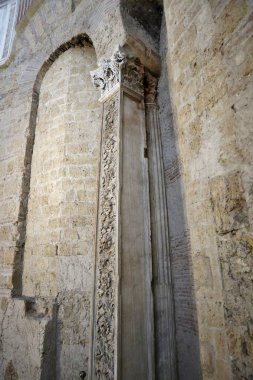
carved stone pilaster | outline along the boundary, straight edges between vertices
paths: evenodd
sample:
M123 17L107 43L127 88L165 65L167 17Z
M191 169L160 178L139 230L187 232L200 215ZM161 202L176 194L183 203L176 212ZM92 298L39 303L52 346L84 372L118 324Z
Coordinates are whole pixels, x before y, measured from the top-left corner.
M100 183L98 212L93 317L92 350L89 374L89 380L125 380L131 378L153 380L153 316L151 286L150 263L151 256L149 240L150 233L148 199L148 180L147 165L144 155L144 149L146 145L145 120L145 112L143 107L144 89L144 68L137 59L127 57L122 51L118 51L109 59L103 61L101 67L91 73L94 85L102 91L100 100L103 104L103 116ZM136 305L140 308L136 312ZM138 339L132 338L138 335Z

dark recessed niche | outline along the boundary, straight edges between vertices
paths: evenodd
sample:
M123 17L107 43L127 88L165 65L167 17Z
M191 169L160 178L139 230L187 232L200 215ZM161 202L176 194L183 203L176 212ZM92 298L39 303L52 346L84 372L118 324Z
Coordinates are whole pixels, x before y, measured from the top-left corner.
M162 2L159 0L122 0L121 5L122 11L127 13L141 24L144 29L157 41L159 41L161 24L163 9Z

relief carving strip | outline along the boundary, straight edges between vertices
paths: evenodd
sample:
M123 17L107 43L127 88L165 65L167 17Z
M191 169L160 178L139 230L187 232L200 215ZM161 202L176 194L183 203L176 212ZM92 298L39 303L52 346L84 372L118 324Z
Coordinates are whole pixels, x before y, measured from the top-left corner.
M118 239L117 232L117 205L118 183L118 165L119 143L119 98L116 94L114 97L106 101L104 105L103 130L101 165L100 196L98 220L98 232L96 272L95 299L95 307L93 359L93 373L95 379L114 379L115 373L114 363L115 359L115 342L116 337L115 324L116 284L117 270L116 266L117 244Z

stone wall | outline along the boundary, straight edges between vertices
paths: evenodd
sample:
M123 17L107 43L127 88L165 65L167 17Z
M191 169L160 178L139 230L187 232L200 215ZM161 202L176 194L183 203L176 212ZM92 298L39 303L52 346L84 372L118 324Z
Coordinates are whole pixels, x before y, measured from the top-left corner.
M83 365L87 368L89 345L90 304L93 290L93 267L95 244L97 186L100 143L100 105L97 100L97 94L90 79L90 71L96 67L95 51L92 47L86 46L82 48L72 48L61 54L49 69L43 79L40 91L38 111L35 130L35 138L33 150L26 233L26 241L24 255L23 295L48 298L59 304L58 327L58 349L61 353L59 366L61 370L61 379L69 379Z
M73 9L71 2L35 1L25 17L17 27L17 34L11 58L7 66L0 68L1 94L0 105L1 119L0 170L1 174L0 223L0 242L1 348L0 377L6 380L13 378L26 379L42 379L65 378L78 377L80 369L87 372L89 344L89 326L95 231L94 221L96 209L99 146L100 112L101 106L97 104L98 95L92 84L89 72L97 66L97 58L89 40L84 34L91 26L83 16L91 20L92 12L100 14L95 22L107 17L113 6L112 2L107 6L106 11L98 11L104 4L84 1L79 5L87 11ZM27 230L26 225L27 200L29 192L31 186ZM36 119L38 103L39 107L38 125L36 129ZM23 254L25 254L24 273L22 277ZM37 128L36 137L33 145L34 132ZM96 28L89 33L94 36Z
M20 193L21 204L19 210L19 230L23 241L19 238L14 258L14 270L12 275L11 266L7 269L10 280L9 286L13 288L14 293L36 301L36 309L30 314L24 301L13 300L9 303L3 299L3 325L2 337L3 351L2 356L4 366L12 366L12 370L21 378L38 378L41 372L45 379L49 375L47 363L42 359L43 351L49 358L51 346L57 345L57 360L52 353L53 363L57 365L57 376L62 379L68 379L85 369L87 373L89 345L91 300L93 289L93 267L95 244L95 229L98 171L100 146L100 115L101 107L90 77L90 71L95 68L97 63L94 49L88 44L82 47L70 48L59 56L46 73L41 86L36 81L36 90L40 89L38 97L34 92L24 161L26 165ZM13 323L17 323L20 329L27 331L31 323L31 332L24 338L24 346L28 345L27 352L33 351L30 357L37 356L33 363L20 362L21 349L19 342L11 332ZM55 324L57 318L57 323L51 336L52 342L47 343L47 330L51 323ZM50 315L47 310L54 304L58 315ZM41 311L36 310L41 299L45 304ZM25 238L24 263L22 247L24 243ZM12 355L16 348L20 355ZM29 194L28 211L26 205ZM55 370L50 376L55 376ZM28 373L25 368L30 368Z
M85 0L81 1L63 0L53 2L49 0L35 0L17 26L15 39L10 59L0 70L1 95L0 102L0 132L1 136L0 153L0 297L1 349L0 377L6 380L12 378L26 379L71 378L84 369L87 373L89 308L90 300L94 229L95 198L97 181L98 131L95 119L100 117L98 108L94 102L99 96L92 87L89 71L95 67L101 58L110 57L117 46L125 44L128 38L126 28L132 25L130 16L124 26L119 0ZM132 33L137 40L135 48L141 50L141 58L153 67L157 67L157 56L153 60L154 41L135 21ZM12 326L17 325L18 331L28 329L31 323L29 334L20 336L15 343L16 334ZM37 135L34 139L38 106L39 110ZM93 44L96 52L90 54L86 54ZM29 354L24 358L23 351Z
M191 248L184 201L184 192L182 180L182 165L176 139L170 94L166 60L166 54L168 54L168 44L165 20L163 20L161 32L160 47L160 53L162 61L162 69L158 87L158 94L159 114L162 142L165 179L169 225L170 245L170 256L172 271L175 311L178 371L180 379L197 379L201 378L199 342L195 293L194 280L192 270L192 265Z
M12 53L8 63L0 69L0 301L1 346L0 379L54 379L55 375L68 379L87 367L88 347L88 307L90 294L94 225L90 222L95 214L96 162L98 155L98 125L99 111L88 73L101 58L110 57L118 44L126 46L126 51L137 56L154 75L159 73L157 35L160 15L155 25L145 25L153 20L147 9L140 15L144 1L129 11L133 3L116 0L34 0L25 16L18 25ZM161 48L162 68L158 99L159 105L169 219L172 271L174 286L178 370L180 379L223 379L249 379L252 375L252 241L252 134L251 130L252 74L252 2L248 0L164 0L166 24L161 30ZM33 142L38 107L38 135ZM31 172L31 188L26 227L27 204ZM85 266L87 276L80 272L77 262ZM149 1L150 10L161 8Z
M175 176L179 161L183 177L184 194L191 249L191 256L199 331L201 362L204 378L217 379L249 379L253 375L252 360L252 250L252 170L252 130L250 126L252 115L252 50L252 2L247 0L229 1L175 1L165 0L165 10L168 39L168 50L167 57L169 80L176 133L181 160L172 163L167 173Z
M57 310L55 306L51 307L45 299L36 299L36 304L31 300L1 298L1 357L0 378L5 380L34 379L55 379L56 367L56 332L57 328L56 321L56 316Z

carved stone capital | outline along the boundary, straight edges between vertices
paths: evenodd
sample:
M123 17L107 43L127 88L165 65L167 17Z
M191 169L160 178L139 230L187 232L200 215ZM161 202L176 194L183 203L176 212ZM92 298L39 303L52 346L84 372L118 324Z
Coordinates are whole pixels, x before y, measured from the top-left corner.
M121 80L121 71L126 63L126 56L124 52L117 50L110 59L104 59L100 67L97 69L91 72L93 83L96 88L100 88L101 92L101 96L108 94Z
M156 78L148 72L146 72L145 75L145 103L148 104L156 104L157 85L158 82Z
M115 88L118 83L133 91L139 94L143 95L144 89L144 68L141 64L139 60L135 58L127 58L126 54L122 50L117 50L110 59L105 59L99 68L91 72L93 83L96 88L100 88L101 92L101 96L103 97L111 93Z
M123 69L122 80L122 84L127 88L141 95L143 95L144 91L144 68L143 66L138 59L134 58L128 58L126 64Z

